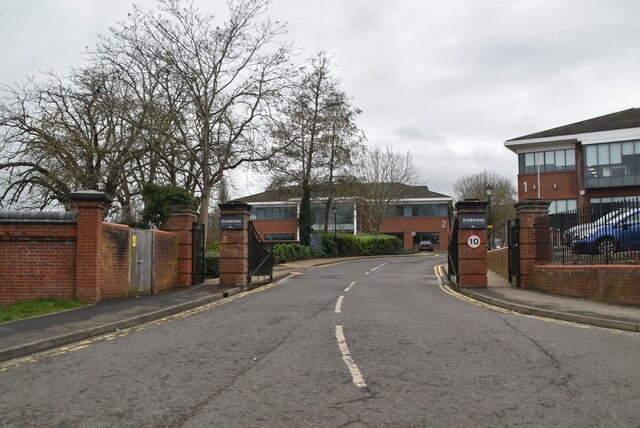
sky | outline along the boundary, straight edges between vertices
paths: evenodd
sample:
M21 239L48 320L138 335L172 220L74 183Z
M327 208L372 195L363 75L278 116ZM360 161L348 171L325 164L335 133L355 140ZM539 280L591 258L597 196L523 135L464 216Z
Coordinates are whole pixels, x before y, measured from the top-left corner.
M367 135L367 145L391 146L398 151L410 151L420 172L419 184L451 196L453 185L460 177L489 169L516 181L518 157L504 146L505 140L602 115L640 106L640 0L622 0L273 0L266 15L288 24L287 38L300 49L299 61L322 49L334 53L337 65L335 73L355 106L363 110L358 122ZM0 0L0 83L11 84L42 71L66 72L71 67L83 65L85 48L90 48L119 20L123 20L134 2L146 10L156 7L154 0ZM232 196L239 197L263 191L263 180L238 173ZM223 17L227 6L225 0L193 0L202 12Z

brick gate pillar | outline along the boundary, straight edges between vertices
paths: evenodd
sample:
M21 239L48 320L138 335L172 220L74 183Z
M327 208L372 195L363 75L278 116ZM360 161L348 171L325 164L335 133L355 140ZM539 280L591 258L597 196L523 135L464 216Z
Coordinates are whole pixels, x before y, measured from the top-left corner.
M101 297L102 244L103 238L103 219L106 211L113 201L113 197L99 191L79 191L68 194L71 200L77 209L76 271L76 298L95 304Z
M171 205L167 207L167 218L163 225L163 230L177 234L178 241L177 287L187 287L192 285L193 265L193 235L192 231L194 223L197 221L198 215L196 211L190 205Z
M520 287L528 289L531 272L533 267L536 262L536 229L534 225L548 221L548 209L551 202L535 199L531 200L525 200L519 203L515 204L516 214L519 221L519 265Z
M458 215L458 269L459 277L458 286L461 288L487 288L487 268L488 264L487 247L487 202L473 201L463 201L456 204L456 208Z
M251 205L240 202L232 202L219 205L221 211L220 224L221 243L220 254L220 285L233 286L249 287L249 231L248 229L251 209Z

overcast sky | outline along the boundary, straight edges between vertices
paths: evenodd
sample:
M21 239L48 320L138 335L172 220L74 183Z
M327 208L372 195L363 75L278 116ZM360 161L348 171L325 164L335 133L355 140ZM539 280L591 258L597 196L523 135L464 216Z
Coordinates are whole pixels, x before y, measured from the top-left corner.
M321 48L335 53L338 64L336 74L355 105L363 110L359 123L365 131L370 145L391 145L397 150L410 150L421 173L421 182L437 192L451 194L452 185L460 176L491 169L516 180L518 158L502 145L508 139L640 105L640 0L394 0L274 0L268 13L273 19L288 22L289 36L307 57ZM98 33L107 33L109 26L124 18L134 2L146 9L155 7L155 0L0 0L0 83L10 83L47 69L63 73L71 66L82 65L84 48L95 46ZM223 0L195 0L201 11L222 16L227 5ZM240 185L234 197L263 190L259 181L250 186Z

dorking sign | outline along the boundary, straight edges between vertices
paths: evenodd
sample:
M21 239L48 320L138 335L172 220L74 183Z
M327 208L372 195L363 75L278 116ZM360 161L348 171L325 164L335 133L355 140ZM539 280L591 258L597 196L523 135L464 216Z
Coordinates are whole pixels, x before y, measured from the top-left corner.
M487 229L487 220L484 215L476 214L460 214L458 219L459 221L459 229Z
M244 218L241 214L236 216L222 216L219 222L220 230L242 230L244 227Z

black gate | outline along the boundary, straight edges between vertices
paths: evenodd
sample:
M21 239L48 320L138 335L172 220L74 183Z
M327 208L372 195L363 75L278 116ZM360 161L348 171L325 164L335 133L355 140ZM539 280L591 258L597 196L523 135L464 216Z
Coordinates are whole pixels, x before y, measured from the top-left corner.
M266 277L268 277L270 282L273 278L273 267L274 261L272 253L265 249L264 245L259 239L254 226L252 222L249 222L249 283L251 283L254 277L264 277L263 279L266 283Z
M205 273L205 267L204 263L205 255L205 225L194 222L192 228L192 284L204 283Z
M520 265L519 242L519 219L508 220L507 232L508 244L508 264L509 270L508 275L510 283L520 287L520 271L519 267Z
M452 235L449 243L448 258L448 273L450 281L458 285L459 276L458 269L458 219L456 218L454 222Z

